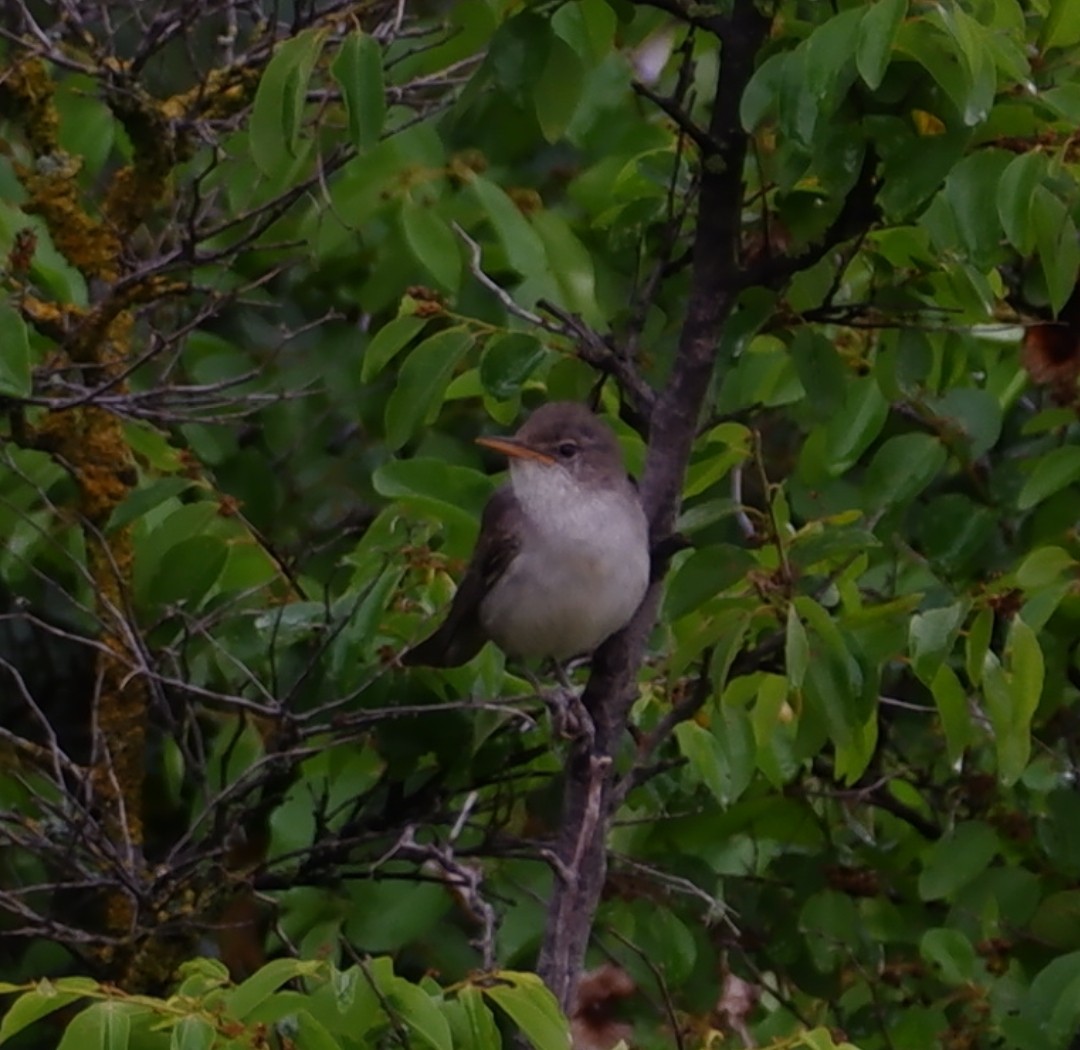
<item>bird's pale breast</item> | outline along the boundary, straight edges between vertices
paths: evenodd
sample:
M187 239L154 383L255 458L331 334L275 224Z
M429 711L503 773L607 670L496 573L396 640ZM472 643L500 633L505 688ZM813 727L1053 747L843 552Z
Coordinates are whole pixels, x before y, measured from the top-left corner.
M515 486L528 524L529 539L482 602L480 613L485 632L503 649L521 657L551 657L561 660L593 649L627 623L639 605L648 584L649 564L646 520L630 487L600 492L582 489L561 471L540 467L530 469L529 485Z

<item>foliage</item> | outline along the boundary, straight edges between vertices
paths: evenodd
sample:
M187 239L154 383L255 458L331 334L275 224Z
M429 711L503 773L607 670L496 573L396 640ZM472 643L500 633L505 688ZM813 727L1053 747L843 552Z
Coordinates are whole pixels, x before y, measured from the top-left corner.
M460 1047L483 1049L501 1046L496 1016L512 1019L537 1050L559 1050L567 1045L566 1025L550 992L535 975L502 971L444 992L429 982L419 986L394 975L392 960L382 956L342 970L324 962L280 959L270 963L239 985L230 985L227 969L216 960L198 959L182 965L177 991L167 999L131 994L80 976L40 981L28 988L0 984L0 992L20 992L0 1024L0 1043L14 1037L22 1030L76 1003L89 1003L66 1027L58 1047L118 1048L237 1048L270 1046L271 1033L276 1033L299 1050L371 1046L396 1031L403 1039L438 1050ZM300 990L286 986L301 981Z
M86 999L64 1038L108 1045L258 1045L249 1024L279 1022L299 1047L404 1042L497 1047L506 1015L540 1047L557 1043L553 1005L523 971L570 926L634 976L637 1043L774 1046L1067 1048L1080 1030L1080 862L1077 482L1080 16L1072 0L784 0L713 5L587 0L520 5L309 2L290 12L229 0L187 6L160 0L117 20L90 4L51 14L19 1L0 72L0 246L6 258L0 314L0 521L0 964L22 1012ZM602 769L604 865L575 868L570 828L583 743L553 736L542 699L490 648L465 669L404 672L394 660L448 600L495 482L472 438L511 429L529 407L555 398L595 399L618 432L662 539L677 492L682 550L632 638L651 630L633 704ZM566 924L554 904L581 882L604 894ZM190 962L173 997L175 972L212 943L229 967ZM254 987L267 1014L235 1006ZM692 449L670 437L685 416ZM732 977L753 990L736 1006Z

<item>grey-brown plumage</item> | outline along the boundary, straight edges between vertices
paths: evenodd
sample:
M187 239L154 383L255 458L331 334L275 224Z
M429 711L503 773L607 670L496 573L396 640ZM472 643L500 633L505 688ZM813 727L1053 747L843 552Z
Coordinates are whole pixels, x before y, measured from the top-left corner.
M444 622L430 637L406 653L402 660L409 665L456 666L471 659L489 638L511 656L566 658L590 651L628 622L644 595L649 579L648 527L636 490L626 474L619 445L612 431L583 405L559 401L539 408L512 438L483 438L479 442L510 457L511 483L495 492L484 511L477 546Z

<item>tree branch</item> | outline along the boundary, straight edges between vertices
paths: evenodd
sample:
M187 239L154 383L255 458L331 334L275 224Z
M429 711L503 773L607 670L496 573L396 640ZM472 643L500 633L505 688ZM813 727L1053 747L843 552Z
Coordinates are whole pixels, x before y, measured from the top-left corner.
M655 400L655 392L639 373L632 359L612 347L600 335L577 316L558 307L546 300L539 300L537 307L556 318L561 324L564 333L575 339L579 358L600 372L614 378L622 397L628 421L637 431L647 438L649 421Z
M648 86L635 80L630 86L636 93L648 99L670 117L675 123L698 147L705 157L720 152L720 144L712 139L710 135L693 121L684 109L671 99L651 90Z
M740 276L740 287L764 286L778 287L792 276L814 265L836 246L865 232L878 218L877 197L878 183L876 171L878 159L874 150L868 146L859 173L840 210L819 241L797 254L767 258L743 270Z
M723 20L708 19L706 26L720 36L721 61L708 133L719 151L702 170L689 301L672 372L650 415L650 440L641 492L654 541L671 533L678 509L682 483L717 353L721 332L741 286L737 268L747 138L739 119L739 104L770 22L752 3L741 3ZM579 744L569 761L557 853L574 877L555 882L538 970L565 1009L571 1004L606 874L606 832L610 826L615 795L612 759L622 740L635 691L634 680L657 609L660 588L654 583L630 625L598 649L583 700L595 723L595 734L588 750ZM602 800L602 820L580 856L576 850L599 788Z

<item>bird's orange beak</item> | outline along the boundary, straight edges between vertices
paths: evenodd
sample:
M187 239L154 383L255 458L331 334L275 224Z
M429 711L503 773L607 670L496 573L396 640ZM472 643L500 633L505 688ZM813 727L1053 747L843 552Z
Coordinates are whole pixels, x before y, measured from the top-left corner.
M509 457L524 459L530 459L548 465L554 464L555 459L549 455L513 438L481 437L476 439L477 444L501 453Z

